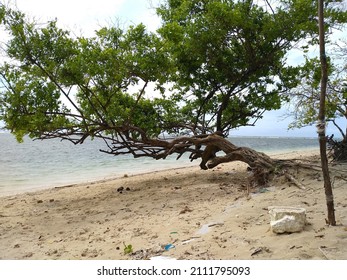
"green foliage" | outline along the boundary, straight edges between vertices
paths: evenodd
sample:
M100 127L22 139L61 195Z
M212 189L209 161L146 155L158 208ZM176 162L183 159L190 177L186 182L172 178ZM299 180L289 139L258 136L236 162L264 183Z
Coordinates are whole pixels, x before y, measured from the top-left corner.
M56 21L51 21L44 25L28 21L23 13L0 5L0 23L11 38L3 47L7 57L0 65L0 78L3 85L0 95L0 120L21 140L26 133L33 138L56 138L68 139L76 143L82 143L87 136L104 138L113 154L131 153L135 156L165 157L174 150L169 144L159 139L161 135L174 134L202 135L219 131L226 136L231 128L252 124L267 110L280 108L282 101L288 99L286 92L300 83L303 78L318 82L319 70L312 76L300 76L301 67L287 66L286 55L297 43L307 49L307 42L314 42L317 33L315 0L277 0L275 7L268 7L268 0L262 4L249 0L167 0L157 10L162 19L162 27L155 33L148 32L142 24L124 30L114 26L101 28L92 38L77 37L58 27ZM327 8L328 28L345 22L346 14L332 8ZM179 154L192 150L188 144L180 146ZM331 110L337 107L331 102Z
M124 243L123 242L124 246L124 254L129 254L133 253L133 248L131 244L127 245Z
M328 79L325 112L326 120L332 122L339 130L343 139L347 139L347 133L343 131L335 121L340 118L347 118L347 99L344 93L346 90L346 61L340 58L345 57L346 51L346 47L339 48L332 48L332 44L339 47L340 43L335 42L329 37L333 28L342 29L347 21L347 12L341 10L342 0L332 1L325 1L325 39L330 57L327 57L328 71ZM295 119L289 126L289 128L301 127L314 124L317 119L320 105L321 67L320 58L306 58L305 64L301 67L298 75L301 79L301 83L293 87L289 93L288 101L291 100L291 115ZM310 44L318 44L317 40L313 39ZM309 45L304 46L304 52L307 52ZM318 35L318 30L314 32Z
M131 27L126 32L116 27L100 29L93 38L72 38L69 33L58 28L55 21L49 22L45 27L38 27L33 23L28 23L22 13L8 9L5 14L4 25L12 37L7 46L6 51L11 63L4 63L0 69L0 73L5 89L1 95L1 119L5 121L6 127L12 131L20 141L26 133L31 137L38 137L56 131L69 135L78 131L92 135L97 131L101 131L100 126L118 127L125 123L141 128L150 136L156 136L161 130L157 125L159 120L154 101L144 97L144 88L134 93L129 93L132 87L141 87L151 82L162 81L170 65L165 52L158 51L161 47L161 42L155 34L148 33L143 25Z
M289 128L298 128L314 124L316 122L318 114L320 98L320 85L321 73L320 62L318 58L312 58L310 59L306 59L306 62L301 69L300 76L302 83L297 87L293 88L289 94L292 106L291 113L295 120L290 124ZM327 88L327 92L325 108L326 118L329 121L335 122L336 119L343 118L347 119L347 116L346 71L344 66L333 64L332 58L328 58L328 70L329 78ZM338 127L344 139L347 135Z
M188 95L193 95L189 104L189 111L193 112L196 126L203 122L213 124L217 130L226 132L231 128L247 124L250 119L260 117L265 110L278 109L281 103L280 95L290 87L297 85L298 79L289 73L298 71L285 65L285 55L292 45L308 37L318 27L308 19L315 17L316 12L311 1L281 1L276 13L270 13L260 6L255 5L252 1L219 1L215 0L201 1L175 0L168 1L158 9L164 23L159 32L165 40L178 70L171 78L180 90L182 99L188 99Z

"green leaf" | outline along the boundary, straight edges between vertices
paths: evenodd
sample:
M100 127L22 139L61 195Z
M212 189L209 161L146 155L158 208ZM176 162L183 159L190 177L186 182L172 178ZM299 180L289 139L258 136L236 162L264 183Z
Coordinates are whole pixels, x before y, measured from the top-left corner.
M133 253L133 248L131 244L127 245L124 243L123 242L124 246L124 254L129 254Z

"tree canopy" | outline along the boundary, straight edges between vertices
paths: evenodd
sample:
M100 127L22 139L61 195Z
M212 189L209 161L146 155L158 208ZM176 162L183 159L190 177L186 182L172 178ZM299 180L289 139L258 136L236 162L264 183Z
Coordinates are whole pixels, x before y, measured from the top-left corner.
M75 143L82 143L88 137L104 138L107 148L103 151L113 154L131 154L135 157L165 158L169 155L189 153L191 159L202 158L201 168L212 168L221 162L236 159L251 163L254 159L235 154L238 148L222 140L232 128L245 125L251 125L267 110L280 108L283 93L298 84L298 67L289 66L286 62L286 55L293 47L305 44L317 36L316 1L298 0L278 0L270 7L270 1L233 0L167 0L157 10L162 19L162 25L157 32L148 32L143 24L123 30L118 27L107 27L99 29L92 38L76 37L68 31L57 28L57 21L50 21L44 26L28 20L22 12L0 5L0 22L11 38L3 48L7 57L0 67L0 75L3 86L0 97L0 117L7 128L21 140L25 134L39 139L56 138L66 139ZM345 13L327 6L327 23L331 26L345 21ZM223 158L215 156L215 151L223 150L227 155ZM215 162L207 164L213 158Z
M309 32L313 29L312 22L308 20L311 14L306 12L310 5L305 6L306 11L300 10L296 7L278 7L276 12L254 4L253 1L169 1L158 9L164 23L159 32L169 44L170 52L177 68L178 75L172 78L181 90L181 99L187 99L192 93L193 97L186 105L194 115L192 121L196 127L201 126L206 130L210 127L225 134L232 128L250 124L250 119L256 119L262 116L264 110L278 109L281 104L280 94L296 83L297 69L285 65L285 56L288 50L292 48L294 44L307 37ZM305 25L306 33L301 29L301 25Z

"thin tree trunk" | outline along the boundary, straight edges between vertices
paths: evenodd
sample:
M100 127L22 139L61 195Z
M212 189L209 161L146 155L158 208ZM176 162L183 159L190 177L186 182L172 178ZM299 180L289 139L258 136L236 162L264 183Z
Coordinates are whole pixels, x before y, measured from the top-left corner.
M326 148L326 136L325 129L326 125L325 118L325 106L326 94L328 75L328 65L326 57L325 46L324 14L324 0L318 0L319 33L320 56L321 66L321 82L320 105L318 118L317 131L319 139L320 149L321 162L323 175L326 200L328 215L328 223L334 226L336 225L334 204L334 200L329 172L328 162Z

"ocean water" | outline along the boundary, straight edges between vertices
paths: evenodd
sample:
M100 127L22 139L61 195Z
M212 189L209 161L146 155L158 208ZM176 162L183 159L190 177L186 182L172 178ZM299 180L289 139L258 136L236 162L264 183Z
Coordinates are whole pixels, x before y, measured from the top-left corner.
M175 155L165 160L156 160L148 158L144 158L134 159L130 156L126 155L122 156L113 156L100 152L99 149L106 148L104 143L100 140L88 141L81 145L75 145L67 141L61 141L57 139L47 140L42 141L38 140L25 139L24 143L18 143L12 135L7 133L0 133L0 196L52 187L99 180L124 176L125 174L130 175L153 171L185 166L199 165L199 161L190 162L187 157L183 157L177 161ZM318 148L318 143L317 139L309 138L278 138L256 137L236 137L230 139L234 144L240 146L247 146L255 149L259 151L268 152L290 151L314 148Z

